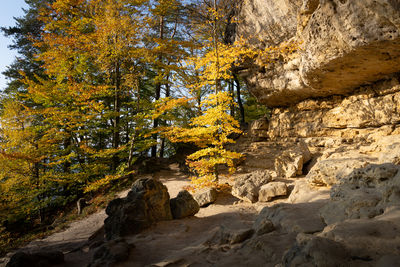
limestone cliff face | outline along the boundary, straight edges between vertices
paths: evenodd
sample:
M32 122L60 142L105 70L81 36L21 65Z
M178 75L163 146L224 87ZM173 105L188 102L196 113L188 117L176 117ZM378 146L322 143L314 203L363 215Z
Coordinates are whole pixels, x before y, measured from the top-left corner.
M396 0L365 0L361 1L339 0L249 0L243 2L240 12L240 22L237 28L237 35L246 37L253 45L260 47L275 45L291 40L301 43L301 49L287 60L275 63L265 68L261 69L255 66L249 66L242 74L246 79L252 92L262 102L271 107L288 106L309 98L327 97L333 95L344 95L353 93L358 87L372 83L400 71L400 2Z

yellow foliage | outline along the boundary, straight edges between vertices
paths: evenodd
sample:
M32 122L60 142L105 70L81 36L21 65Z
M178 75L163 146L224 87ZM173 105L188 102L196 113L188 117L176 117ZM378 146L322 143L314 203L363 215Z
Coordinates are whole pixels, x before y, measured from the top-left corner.
M168 97L160 100L155 106L154 112L151 118L153 120L159 117L164 114L164 113L172 110L178 106L182 106L187 104L191 99L189 98L172 98Z
M173 142L186 142L193 143L202 148L202 149L188 156L187 161L188 166L199 176L196 178L192 178L192 182L196 187L205 186L215 183L217 183L218 177L217 169L219 164L228 166L230 172L235 171L235 161L242 157L242 154L226 150L224 147L225 144L235 142L228 136L234 133L241 133L238 122L233 117L228 114L228 110L233 103L232 96L227 92L219 92L215 94L211 94L203 100L201 104L202 108L202 114L192 120L188 128L172 127L166 128L164 134Z

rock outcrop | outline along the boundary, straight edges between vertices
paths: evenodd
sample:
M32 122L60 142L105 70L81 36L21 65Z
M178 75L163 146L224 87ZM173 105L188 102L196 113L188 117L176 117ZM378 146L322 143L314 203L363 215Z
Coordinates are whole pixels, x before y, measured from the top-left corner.
M395 126L400 123L400 116L398 111L400 106L400 76L395 75L387 79L378 81L372 84L357 88L353 95L347 96L336 96L325 98L306 100L286 108L278 108L273 110L270 122L268 137L275 139L292 137L297 138L308 138L306 141L310 142L309 138L313 137L320 137L321 138L312 140L316 146L336 146L347 142L368 141L375 141L376 137L399 133L399 127ZM328 136L332 138L329 141L323 138Z
M353 92L359 86L382 79L389 75L400 71L400 66L398 62L400 58L400 6L397 1L387 0L372 1L324 0L282 0L274 1L251 0L244 1L239 12L239 23L237 29L237 36L244 36L252 45L262 48L270 46L277 46L282 43L292 41L300 45L297 52L288 56L285 60L281 60L264 67L249 64L242 75L246 77L250 89L259 100L271 107L289 105L296 103L307 98L324 97L332 95L341 95Z
M249 131L253 139L258 141L261 140L266 139L268 135L269 123L268 119L267 117L263 117L259 119L254 121L250 124Z
M171 199L170 203L172 215L174 219L180 219L191 216L195 215L199 210L200 208L198 203L197 202L189 192L185 190L179 192L176 198Z
M289 178L298 176L302 175L303 171L303 167L311 158L311 154L307 146L304 142L300 142L296 145L292 145L294 146L284 151L279 155L275 159L275 170L277 174L277 177L285 178Z
M261 211L253 227L256 234L246 241L239 251L246 255L257 254L259 248L271 258L264 260L272 266L279 263L285 266L396 266L400 256L399 213L400 199L400 79L398 65L390 61L381 63L382 59L375 49L384 49L383 43L387 45L388 54L396 58L399 52L393 52L393 45L398 46L397 36L392 40L387 35L367 38L365 45L355 46L348 50L327 50L328 55L320 55L319 63L317 58L302 62L307 51L301 51L288 61L274 66L275 75L270 70L250 69L247 78L255 95L271 106L280 106L273 109L266 135L247 139L248 144L239 140L240 151L248 156L243 163L242 170L256 169L275 174L261 186L254 186L250 174L239 176L233 188L233 194L242 199L253 200L270 200L269 194L261 193L278 181L287 184L290 195L286 203L270 204ZM292 20L281 22L279 17L294 14L298 6L297 20L305 23L292 30L295 37L308 31L310 21L321 18L317 13L336 2L338 10L337 14L327 13L326 22L331 22L345 10L341 10L345 5L352 10L356 5L360 8L355 14L375 7L374 16L369 23L374 26L379 18L387 18L386 22L393 20L393 9L400 10L400 6L392 1L365 1L361 2L339 1L255 1L244 2L244 6L253 5L246 12L264 11L272 16L263 17L253 31L263 31L262 23L276 21L278 30ZM272 30L265 44L278 44L286 39ZM285 255L276 260L276 248L271 242L276 239L280 241ZM289 81L282 88L280 83L285 79L299 79L300 86L296 89ZM359 63L351 65L350 60L359 60L365 52L365 70ZM341 78L354 80L344 81L336 76L354 67L358 77L353 73L347 73ZM307 78L315 75L316 80L322 79L319 87ZM294 72L288 67L293 61L299 62ZM382 66L382 73L374 73L378 61ZM372 36L386 29L380 28L369 31ZM387 9L384 13L380 8L385 2ZM323 72L326 66L334 68ZM359 18L351 18L365 20L361 13ZM318 50L310 57L318 56ZM379 38L389 38L386 42ZM321 38L315 31L314 36ZM338 84L331 88L334 81ZM332 47L338 44L332 41ZM365 32L361 31L362 39ZM325 29L327 25L320 26Z
M256 171L251 173L243 175L237 178L235 183L232 188L232 194L237 197L243 200L253 203L258 201L260 187L264 185L273 180L273 173L266 171Z
M265 207L260 213L256 221L260 225L264 221L271 221L276 229L280 229L285 232L302 233L310 234L320 232L324 229L326 225L321 218L318 212L327 202L321 201L316 202L294 204L290 204L284 203L275 205L271 207Z
M138 253L142 266L192 265L203 266L398 266L400 258L400 1L388 0L248 0L241 3L236 35L245 37L251 45L262 48L293 42L300 48L292 54L283 56L264 66L248 61L239 70L249 89L261 102L273 108L270 119L265 117L252 123L248 136L243 136L230 148L246 155L232 186L232 195L243 200L219 198L215 204L201 209L197 218L167 222L153 233L149 230L141 235L134 235L158 221L192 216L199 208L215 201L215 191L201 192L193 198L187 191L180 192L177 198L170 200L166 187L153 179L142 179L136 182L127 198L112 200L106 210L109 217L105 222L105 231L108 241L100 243L91 266L101 266L128 259L132 245L120 237L130 235L129 240L136 245L134 253ZM168 251L156 259L146 258L149 253L157 254L152 245L158 245L158 252L171 245L174 240L174 255ZM205 215L210 207L221 211L211 216ZM206 223L207 230L198 231ZM187 243L175 242L184 239ZM256 210L261 210L257 217Z
M205 188L195 193L193 197L196 200L200 207L203 207L210 204L215 202L217 200L218 194L217 190L214 188Z
M207 240L205 244L208 246L213 245L220 245L229 244L231 245L241 243L246 240L250 238L254 233L254 229L245 229L233 231L222 226L220 226L214 234Z
M395 205L400 205L400 166L388 164L375 165L375 164L360 169L356 169L348 176L340 180L340 183L334 186L331 191L331 200L321 211L321 216L327 224L331 224L349 219L372 218L381 214L389 207Z
M287 186L286 183L282 182L271 182L267 184L262 186L259 191L259 198L258 200L262 202L266 202L270 201L274 198L280 196L286 196L288 192Z
M155 222L165 220L172 220L172 215L170 205L170 200L167 188L160 182L153 179L145 178L136 181L126 198L118 198L111 201L106 208L106 212L109 217L104 221L106 237L109 240L125 236L131 234L135 234L149 227Z

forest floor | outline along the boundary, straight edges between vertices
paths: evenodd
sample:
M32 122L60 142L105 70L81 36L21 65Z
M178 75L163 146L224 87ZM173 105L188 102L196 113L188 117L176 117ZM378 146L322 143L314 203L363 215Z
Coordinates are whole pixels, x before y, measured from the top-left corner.
M251 228L259 212L266 204L252 204L241 201L228 193L220 193L216 202L200 210L195 216L179 220L160 222L140 234L126 238L127 242L134 245L134 251L127 262L119 266L165 266L179 262L189 257L193 260L193 256L203 249L205 244L222 229L237 230ZM107 216L104 209L74 222L66 229L42 239L32 241L20 251L53 250L61 250L65 255L65 263L57 266L85 266L91 261L94 250L90 249L87 240L101 233L104 220ZM175 197L182 189L190 184L187 175L180 172L177 164L171 164L168 168L151 175L144 175L143 177L151 176L161 181L168 189L171 198ZM119 192L118 197L125 197L130 189ZM7 258L0 259L0 267L6 266ZM226 178L222 182L231 182ZM277 202L267 203L271 205ZM212 259L207 260L212 263Z

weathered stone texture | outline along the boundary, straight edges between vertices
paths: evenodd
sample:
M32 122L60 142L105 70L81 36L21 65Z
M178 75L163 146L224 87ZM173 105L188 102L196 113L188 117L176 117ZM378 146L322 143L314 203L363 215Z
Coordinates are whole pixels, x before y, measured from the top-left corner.
M351 259L350 254L342 244L326 238L310 236L305 237L307 238L297 238L297 241L292 247L285 255L283 259L284 266L315 266L319 267L326 266L351 266L350 259Z
M304 142L300 142L291 148L283 152L275 158L275 170L278 177L285 178L289 178L297 176L302 175L303 165L308 162L311 158L311 154L307 146Z
M106 212L108 216L104 222L106 237L109 240L132 234L136 234L149 227L155 222L165 220L171 220L172 218L169 194L167 188L161 182L148 178L144 178L136 181L131 190L126 198L117 198L111 201L106 208Z
M260 187L268 183L273 180L271 171L265 171L256 171L248 174L242 175L237 178L235 183L232 188L232 195L233 195L243 200L254 203L258 201Z
M248 64L242 74L246 78L251 90L259 100L271 107L290 105L311 97L322 97L346 94L352 92L361 85L376 81L400 70L398 62L400 58L400 6L398 1L386 0L345 1L341 0L302 0L292 1L285 0L273 1L251 0L244 1L240 13L240 21L237 32L237 36L243 36L248 39L251 44L258 47L275 46L283 42L294 40L301 44L298 52L283 60L264 67Z
M264 185L260 188L259 195L259 201L263 202L267 202L272 200L275 197L282 196L286 196L288 191L286 184L287 183L281 182L271 182L265 185Z
M370 85L359 88L355 94L350 96L344 97L336 96L327 98L306 100L287 108L280 108L274 109L270 122L268 136L273 139L291 137L334 137L343 139L367 139L380 130L384 136L392 133L400 122L400 84L398 76L394 76L389 79L380 81Z
M200 207L203 207L215 202L217 200L218 194L217 190L214 188L206 188L202 190L201 190L193 195L194 199L196 200Z
M250 124L249 130L252 137L256 140L265 139L268 134L269 125L267 117L264 117L254 121Z
M176 198L171 199L170 203L172 215L174 219L180 219L191 216L195 215L199 210L200 208L198 203L188 191L184 190L183 190L178 193L178 194Z
M105 243L95 250L92 261L87 267L90 267L114 266L118 262L123 262L129 258L130 248L135 246L129 244L123 239L116 239Z
M330 224L346 220L347 219L372 218L383 213L387 206L400 205L400 175L396 175L400 169L397 165L387 163L385 164L371 164L364 168L355 168L351 174L344 178L335 186L331 189L331 200L321 211L321 215L326 223Z
M291 37L295 36L297 29L297 15L302 4L302 0L276 0L272 1L258 0L252 0L250 1L244 1L240 13L240 22L238 25L238 34L247 38L254 44L260 47L264 47L269 44L277 45Z

